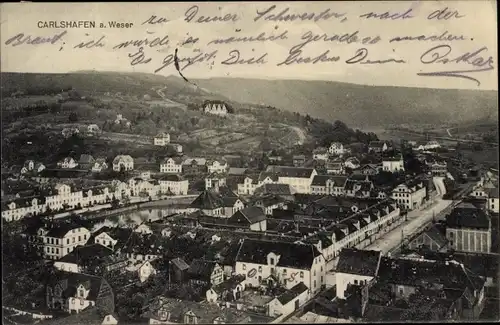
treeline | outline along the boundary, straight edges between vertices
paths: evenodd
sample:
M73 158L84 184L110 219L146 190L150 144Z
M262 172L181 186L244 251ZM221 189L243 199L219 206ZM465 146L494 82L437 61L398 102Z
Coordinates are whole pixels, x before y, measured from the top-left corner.
M338 120L333 123L329 123L323 120L311 118L307 114L306 119L309 124L307 128L309 132L316 140L319 145L325 147L329 147L332 142L339 142L345 144L358 142L367 144L371 141L377 141L379 137L374 133L364 133L358 129L354 130L341 121Z
M3 110L2 115L2 123L10 123L22 118L48 113L57 113L61 111L61 102L55 102L49 103L44 101L32 104L19 108L15 110Z
M54 86L47 85L43 86L34 86L28 87L22 90L19 90L9 94L1 94L4 95L10 95L11 97L34 96L39 96L48 95L53 96L60 93L66 92L70 92L74 88L71 86Z

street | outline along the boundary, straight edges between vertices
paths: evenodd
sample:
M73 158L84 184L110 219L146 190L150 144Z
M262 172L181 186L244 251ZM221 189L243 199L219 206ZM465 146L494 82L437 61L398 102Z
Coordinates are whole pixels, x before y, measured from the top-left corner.
M434 214L436 220L440 218L440 214L454 202L450 200L444 200L438 197L433 204L425 209L412 211L408 213L407 218L408 220L404 222L398 227L385 234L384 236L378 239L370 245L363 249L368 250L379 250L386 254L396 248L401 244L403 230L403 237L409 237L417 233L425 227L425 226L432 221Z

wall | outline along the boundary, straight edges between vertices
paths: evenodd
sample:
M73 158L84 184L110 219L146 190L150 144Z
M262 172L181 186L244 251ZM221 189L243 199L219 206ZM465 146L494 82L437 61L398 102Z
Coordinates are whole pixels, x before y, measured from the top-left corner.
M337 272L335 276L336 278L336 286L337 297L340 298L345 299L345 297L344 293L346 289L348 284L354 284L354 280L357 280L359 284L360 282L358 281L364 281L368 282L372 280L374 278L371 276L365 276L359 275L349 274L338 272Z

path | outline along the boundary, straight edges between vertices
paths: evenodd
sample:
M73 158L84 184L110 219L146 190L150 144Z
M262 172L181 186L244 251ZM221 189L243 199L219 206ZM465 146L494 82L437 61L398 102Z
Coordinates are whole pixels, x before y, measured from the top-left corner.
M447 134L451 137L453 137L451 133L450 132L450 128L446 129Z
M290 126L297 134L299 138L299 141L297 143L298 145L302 145L305 142L306 138L305 132L300 128L295 126Z

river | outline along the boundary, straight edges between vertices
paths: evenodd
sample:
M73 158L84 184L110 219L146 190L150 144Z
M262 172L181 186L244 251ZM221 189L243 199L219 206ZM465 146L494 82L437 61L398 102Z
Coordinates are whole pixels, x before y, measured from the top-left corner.
M161 209L155 208L150 208L152 209L136 210L122 213L122 214L111 216L106 217L104 220L96 222L94 225L93 231L98 229L104 226L113 227L133 227L141 224L147 221L155 221L160 219L176 212L172 209L165 208Z

